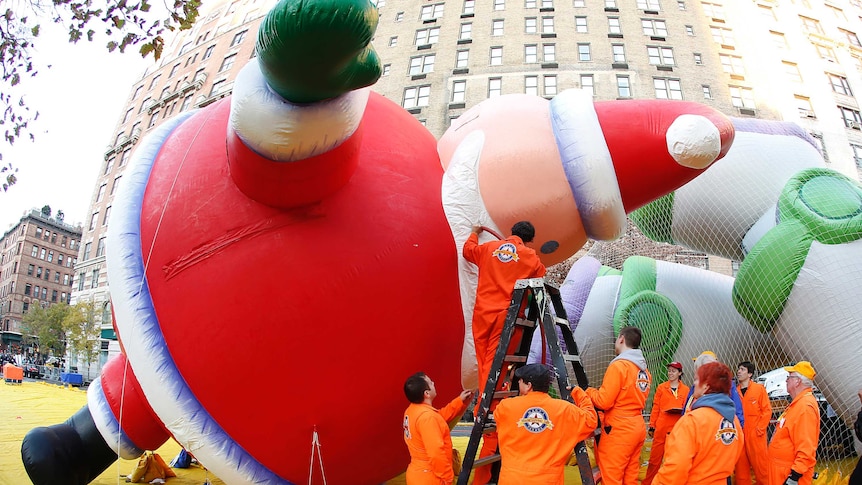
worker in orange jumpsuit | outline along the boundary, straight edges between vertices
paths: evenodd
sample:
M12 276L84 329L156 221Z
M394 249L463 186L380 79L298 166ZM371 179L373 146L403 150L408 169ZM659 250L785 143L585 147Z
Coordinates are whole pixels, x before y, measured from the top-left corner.
M778 419L774 433L768 447L769 463L769 485L808 485L812 484L820 426L820 412L816 399L812 393L813 382L816 372L809 361L801 361L793 366L784 368L789 372L786 383L787 391L792 400L790 404Z
M745 420L743 427L745 439L745 448L736 466L735 475L736 485L751 485L752 481L751 469L753 468L756 485L768 485L768 470L767 427L772 417L772 410L765 386L752 381L755 370L755 365L747 360L738 364L736 389L742 404Z
M609 365L599 389L589 388L586 391L594 406L604 412L600 442L597 446L596 457L602 476L602 480L605 485L637 485L640 466L639 458L646 435L646 427L642 415L647 397L650 391L651 379L643 353L639 349L642 337L640 329L633 327L623 327L615 343L616 358Z
M516 369L515 376L518 380L520 396L500 401L495 410L495 418L497 425L501 458L499 485L565 485L564 467L571 455L576 444L592 435L597 425L596 412L585 392L577 386L570 392L575 404L562 399L554 399L548 395L551 376L550 369L542 364L529 364Z
M472 391L464 391L443 408L437 411L431 404L437 394L434 382L424 374L420 372L409 377L404 385L404 391L410 403L404 414L403 423L404 439L411 457L411 461L406 472L406 485L451 485L455 478L453 468L453 454L449 423L462 415L473 396Z
M657 386L650 415L648 435L653 438L646 475L641 485L650 485L662 462L664 454L666 439L676 423L682 416L682 411L690 388L680 381L683 371L681 362L671 362L667 367L668 381Z
M483 231L482 226L474 226L470 235L464 245L462 253L466 260L478 266L478 284L472 322L472 331L478 367L479 386L483 391L502 334L502 330L511 300L516 280L545 276L546 269L533 249L525 245L533 241L535 230L529 221L519 221L511 228L512 236L505 239L479 244L478 237ZM493 432L484 435L482 448L479 454L479 458L495 454L497 446L497 433ZM475 468L473 485L483 485L491 479L491 465ZM496 403L492 403L492 411Z
M741 424L735 413L735 406L730 396L730 385L734 376L727 366L719 362L710 362L698 368L693 386L695 399L690 410L676 424L668 437L664 461L652 483L659 485L682 485L687 484L710 485L726 485L744 448L744 438Z

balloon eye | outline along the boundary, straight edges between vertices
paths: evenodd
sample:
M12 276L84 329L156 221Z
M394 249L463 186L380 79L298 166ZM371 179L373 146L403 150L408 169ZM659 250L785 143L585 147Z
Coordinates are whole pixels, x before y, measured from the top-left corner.
M546 242L542 245L540 249L541 253L546 254L551 254L559 248L559 242L552 240Z

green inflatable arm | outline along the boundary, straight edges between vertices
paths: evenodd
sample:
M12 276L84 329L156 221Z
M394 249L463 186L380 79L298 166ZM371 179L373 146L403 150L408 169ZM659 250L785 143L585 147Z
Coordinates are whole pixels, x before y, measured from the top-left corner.
M733 303L739 313L762 333L771 330L780 316L813 242L830 245L842 244L860 239L862 235L862 187L856 182L837 172L822 168L814 168L801 171L792 177L785 186L778 203L779 223L767 233L752 249L741 266L733 287Z
M336 97L349 91L374 84L381 75L381 64L371 42L379 20L378 8L369 0L281 0L264 19L259 30L256 48L261 70L271 88L285 99L294 103L309 103Z

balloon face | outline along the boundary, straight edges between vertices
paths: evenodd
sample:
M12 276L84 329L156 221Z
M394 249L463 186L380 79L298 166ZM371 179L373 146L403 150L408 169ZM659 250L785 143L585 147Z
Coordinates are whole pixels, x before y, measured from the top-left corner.
M378 95L372 95L358 135L362 136L359 163L348 185L320 203L290 210L273 209L248 199L231 181L224 143L228 113L227 102L200 113L178 127L156 156L140 207L140 237L138 250L157 328L152 339L143 339L134 325L148 325L140 311L118 308L117 325L130 362L156 414L178 440L223 480L249 465L225 460L225 456L250 462L259 475L307 483L313 436L317 431L324 462L339 465L326 468L327 480L334 483L379 483L401 472L408 458L397 424L407 403L402 391L405 378L420 370L434 377L444 397L458 392L459 361L436 357L459 354L463 329L458 292L456 252L440 203L441 170L433 137L406 112ZM163 358L151 361L153 347L164 348ZM164 392L165 381L174 392Z

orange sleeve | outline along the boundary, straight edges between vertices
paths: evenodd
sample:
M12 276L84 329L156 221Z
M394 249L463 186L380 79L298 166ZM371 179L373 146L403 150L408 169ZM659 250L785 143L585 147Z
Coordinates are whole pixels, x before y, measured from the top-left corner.
M819 423L817 417L816 401L813 404L805 401L805 408L801 409L798 423L790 429L791 437L793 443L796 450L796 454L791 469L796 472L804 474L813 468L816 462L816 452L819 435ZM813 396L809 395L811 401L814 401Z
M655 429L657 419L661 411L661 399L663 387L661 383L656 389L654 396L653 406L650 412L650 416L648 428Z
M479 254L478 247L479 249L478 237L475 233L471 233L467 240L464 244L462 252L463 257L468 261L475 264L478 264Z
M443 420L448 424L462 416L466 410L468 403L461 400L459 395L457 396L445 406L438 411Z
M419 416L416 423L416 426L422 439L429 461L431 471L435 477L439 479L443 483L450 484L454 479L454 475L452 459L453 456L451 446L445 438L449 433L448 427L437 413L427 412Z
M589 397L585 391L579 387L572 388L571 395L574 402L578 409L574 412L583 416L583 421L584 435L578 437L578 441L588 438L592 435L598 424L597 414L593 405Z
M534 271L531 277L541 277L545 276L546 272L546 269L543 263L538 258L538 254L537 257L537 266Z
M599 389L591 388L586 389L587 394L595 407L604 411L606 411L613 407L621 388L623 376L618 362L612 362L608 368L603 378L602 384Z
M772 417L772 410L770 401L765 388L761 386L759 388L758 402L760 409L760 417L756 425L756 431L759 436L763 436L766 432L767 428Z
M666 439L664 461L654 480L655 485L682 485L686 483L691 470L696 452L696 443L697 429L696 420L692 415L686 414L676 424Z

